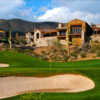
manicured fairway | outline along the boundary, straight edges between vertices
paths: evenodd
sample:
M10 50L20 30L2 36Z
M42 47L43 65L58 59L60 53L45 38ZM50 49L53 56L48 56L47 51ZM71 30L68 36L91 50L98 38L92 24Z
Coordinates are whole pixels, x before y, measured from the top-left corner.
M31 94L32 95L33 99L28 99L29 100L100 100L100 60L96 60L82 61L78 62L60 63L50 63L45 61L39 60L41 59L31 57L24 54L19 53L12 51L4 51L0 52L0 61L1 63L5 63L10 64L10 67L8 68L0 68L0 76L35 76L40 77L45 76L49 76L57 74L75 73L79 73L86 76L90 78L94 81L96 85L95 89L86 92L78 93L46 93L42 94L36 93ZM23 95L21 96L18 96L6 99L3 100L21 100L21 99ZM31 97L30 96L30 94L28 94L23 96L27 96L25 98ZM34 99L34 98L38 98L36 99Z

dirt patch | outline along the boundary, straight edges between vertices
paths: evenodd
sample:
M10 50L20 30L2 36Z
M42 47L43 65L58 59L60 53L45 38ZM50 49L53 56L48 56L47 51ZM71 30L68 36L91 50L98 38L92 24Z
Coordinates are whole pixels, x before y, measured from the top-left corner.
M50 77L39 78L33 77L0 77L0 98L4 98L14 96L20 94L22 94L28 92L63 92L67 93L68 92L73 92L71 93L86 91L94 88L95 86L94 82L90 79L81 75L65 74L67 75L58 75Z

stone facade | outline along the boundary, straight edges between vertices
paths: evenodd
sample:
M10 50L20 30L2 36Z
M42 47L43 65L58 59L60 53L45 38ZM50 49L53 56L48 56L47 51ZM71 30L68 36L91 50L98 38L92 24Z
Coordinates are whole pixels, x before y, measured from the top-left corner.
M66 44L74 45L83 46L85 42L89 42L89 38L92 33L92 29L89 25L88 23L87 25L87 23L83 21L78 19L75 19L65 24L60 25L62 24L59 23L57 30L58 28L58 39L61 41L62 40L66 42Z
M32 34L29 32L27 33L26 34L26 38L27 46L32 46L33 44L33 38L34 38Z
M34 34L31 34L29 31L26 35L27 44L35 44L36 47L48 46L52 44L55 41L59 40L59 41L62 45L66 45L65 46L69 44L74 46L75 45L80 46L80 47L84 45L85 43L89 42L90 38L90 36L91 36L93 32L93 28L87 23L84 21L77 19L75 19L69 22L64 24L60 23L59 23L57 28L55 29L34 29L34 33L33 31Z
M44 47L49 46L53 44L53 42L57 40L57 37L55 36L49 36L49 35L45 37L44 37L43 33L44 34L44 32L38 29L39 30L35 30L34 35L34 42L37 48L38 47ZM50 33L45 33L45 34L49 34ZM52 34L52 33L51 32L51 34Z
M72 45L75 45L73 44L81 46L85 44L83 43L89 42L89 37L90 37L92 33L92 28L89 26L90 25L85 22L81 20L77 19L73 20L69 22L68 21L67 28L69 39L69 41L72 42Z

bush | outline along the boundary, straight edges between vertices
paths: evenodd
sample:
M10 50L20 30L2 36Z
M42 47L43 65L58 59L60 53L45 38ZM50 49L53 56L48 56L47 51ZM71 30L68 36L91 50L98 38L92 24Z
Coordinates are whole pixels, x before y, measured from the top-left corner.
M78 54L77 56L77 53L71 53L71 56L77 58Z
M32 50L28 49L24 49L26 50L23 50L25 54L32 55L33 51L32 53Z
M91 47L89 51L92 53L95 53L100 50L100 43L95 41L96 42L91 42Z
M96 51L97 58L98 57L100 57L100 50Z
M67 62L69 58L68 56L64 56L64 61Z
M86 52L83 52L83 50L80 54L81 57L84 58L86 57Z
M15 44L22 45L24 46L26 44L26 40L25 40L21 38L13 40Z
M49 60L49 59L45 53L43 53L41 57L42 60Z
M60 44L59 41L55 41L57 42L53 42L55 43L51 45L53 46L48 47L50 48L48 49L47 50L42 52L42 54L41 59L55 62L66 62L68 59L67 50L63 47L64 46Z
M44 94L45 93L41 93L35 94L36 93L32 94L34 93L31 93L27 94L21 95L19 100L43 100L42 97Z
M25 94L20 96L20 100L39 100L39 97L38 99L37 95L34 94L34 96L31 92L30 94Z
M90 46L88 42L86 43L82 46L82 51L88 52L88 51L90 48Z

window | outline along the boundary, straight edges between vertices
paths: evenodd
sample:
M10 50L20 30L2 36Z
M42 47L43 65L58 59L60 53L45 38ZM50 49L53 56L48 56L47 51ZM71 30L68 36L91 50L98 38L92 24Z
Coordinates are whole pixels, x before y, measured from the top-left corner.
M82 32L82 26L80 25L75 25L71 26L71 32L74 33L78 33Z
M66 31L60 31L59 35L62 36L66 35Z
M57 33L56 32L52 33L44 34L43 37L46 37L57 36Z

